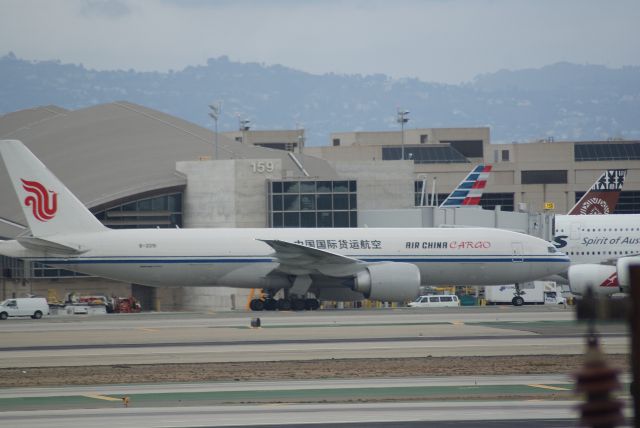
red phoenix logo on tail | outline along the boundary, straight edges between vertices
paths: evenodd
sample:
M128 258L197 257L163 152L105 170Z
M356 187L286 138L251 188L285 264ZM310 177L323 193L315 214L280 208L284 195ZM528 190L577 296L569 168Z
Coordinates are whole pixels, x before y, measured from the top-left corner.
M24 199L24 204L32 208L33 216L38 220L44 222L51 220L57 211L57 193L46 189L42 184L38 182L21 179L24 190L31 194Z

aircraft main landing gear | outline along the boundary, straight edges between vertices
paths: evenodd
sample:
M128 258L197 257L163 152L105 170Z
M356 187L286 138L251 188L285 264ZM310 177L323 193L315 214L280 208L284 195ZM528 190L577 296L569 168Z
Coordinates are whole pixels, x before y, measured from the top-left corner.
M522 296L521 295L523 294L520 289L520 287L518 283L516 283L515 286L514 297L512 301L513 306L523 306L524 304L524 300Z
M303 299L301 298L296 298L288 299L282 298L277 300L272 298L263 299L255 299L251 300L249 306L252 311L264 311L262 310L272 311L276 310L283 311L293 310L293 311L316 310L320 308L320 303L318 299L310 298Z

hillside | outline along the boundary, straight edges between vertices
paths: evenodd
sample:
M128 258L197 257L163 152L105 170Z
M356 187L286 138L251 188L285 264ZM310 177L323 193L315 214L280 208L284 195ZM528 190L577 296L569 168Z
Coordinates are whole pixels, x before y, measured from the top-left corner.
M461 85L448 85L424 82L416 79L392 79L384 75L314 75L282 66L232 62L226 57L208 60L207 64L165 73L128 70L99 71L87 69L81 65L65 64L55 61L25 61L10 53L0 58L0 114L41 105L54 104L70 110L118 100L126 100L153 108L211 128L207 105L216 100L223 101L223 115L219 123L221 131L236 130L239 114L252 120L253 129L291 129L301 124L307 131L308 145L328 145L330 132L366 130L372 131L396 129L395 112L398 106L411 111L408 127L490 126L494 142L529 141L544 138L588 140L614 138L640 139L640 67L608 68L601 66L560 63L537 69L498 72L479 76L472 82Z

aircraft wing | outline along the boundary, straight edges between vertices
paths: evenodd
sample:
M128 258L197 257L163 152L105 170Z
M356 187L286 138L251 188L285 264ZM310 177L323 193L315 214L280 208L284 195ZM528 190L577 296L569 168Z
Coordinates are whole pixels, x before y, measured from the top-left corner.
M258 239L272 247L275 251L274 256L280 264L278 271L288 274L295 275L321 274L334 277L351 276L364 269L369 264L360 260L339 254L294 243L278 240L266 240Z
M635 253L631 254L626 254L622 256L609 258L600 262L601 265L609 265L616 266L618 260L627 258L640 256L640 253Z

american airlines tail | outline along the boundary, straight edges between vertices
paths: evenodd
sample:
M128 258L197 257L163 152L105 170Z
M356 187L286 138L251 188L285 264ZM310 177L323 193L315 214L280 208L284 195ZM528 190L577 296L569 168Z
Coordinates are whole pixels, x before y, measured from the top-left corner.
M604 172L568 213L570 215L603 214L609 214L614 212L623 186L627 169L611 169Z
M62 234L66 234L101 231L106 229L95 217L54 175L30 150L19 141L13 140L1 140L0 145L0 152L19 200L33 237L39 238Z
M440 208L445 208L465 206L476 206L480 204L480 200L485 187L490 171L491 173L492 165L478 165L465 177L448 197L441 203Z

